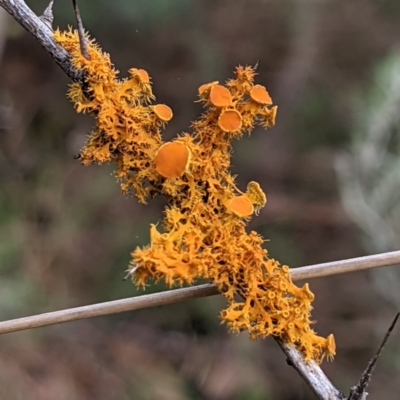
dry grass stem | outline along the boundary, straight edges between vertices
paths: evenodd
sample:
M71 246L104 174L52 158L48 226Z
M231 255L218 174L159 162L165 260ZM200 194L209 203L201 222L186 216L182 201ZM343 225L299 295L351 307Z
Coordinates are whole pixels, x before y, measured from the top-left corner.
M216 285L206 284L197 286L173 290L147 295L143 295L130 298L96 304L41 314L33 316L0 322L0 334L13 332L76 320L130 311L169 304L189 299L204 297L219 294ZM356 271L367 269L400 264L400 251L393 252L314 265L291 269L292 280L297 280L308 279Z
M367 367L364 371L358 384L351 388L350 393L348 400L366 400L368 394L366 391L368 385L370 381L378 359L382 353L383 349L385 346L399 318L400 313L398 312L392 322L382 342L373 358L369 362Z

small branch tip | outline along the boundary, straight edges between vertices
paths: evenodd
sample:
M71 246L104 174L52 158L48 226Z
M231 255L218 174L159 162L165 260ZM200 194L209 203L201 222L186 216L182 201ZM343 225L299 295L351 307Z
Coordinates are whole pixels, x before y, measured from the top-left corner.
M375 355L369 362L366 368L362 374L359 383L355 386L351 387L349 396L347 400L365 400L368 394L366 391L367 387L369 384L378 359L382 353L383 349L387 342L397 322L400 315L400 312L397 313L385 335L385 336Z
M53 10L54 0L51 0L49 4L41 16L39 17L46 26L52 30L53 30L52 25L54 18L52 8Z
M83 26L81 17L77 3L77 0L73 0L73 6L75 14L77 24L77 28L79 37L81 52L81 53L85 59L90 60L89 52L88 51L86 39Z

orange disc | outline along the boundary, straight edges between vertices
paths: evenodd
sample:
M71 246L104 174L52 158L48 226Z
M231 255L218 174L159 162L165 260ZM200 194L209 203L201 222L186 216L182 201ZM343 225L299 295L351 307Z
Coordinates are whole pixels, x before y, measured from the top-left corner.
M150 82L150 78L148 73L147 71L143 69L132 68L128 71L134 76L138 76L142 82L143 81L144 83L148 83Z
M155 162L155 167L158 173L165 178L177 178L181 176L185 171L189 162L190 158L190 153L189 148L185 145L181 143L177 142L170 142L161 146L156 155L154 160Z
M227 107L231 105L232 101L232 99L230 91L225 87L221 85L216 85L211 87L210 94L210 101L214 106L219 107Z
M247 217L253 214L254 209L252 204L248 198L244 195L240 196L238 196L228 201L227 205L227 209L232 212L236 215L240 217Z
M218 84L220 82L216 81L214 81L209 83L203 84L198 88L198 92L200 96L201 95L208 89L213 86Z
M172 119L173 115L171 108L166 105L162 104L156 104L153 109L156 115L163 121L167 122Z
M240 114L237 110L231 109L223 111L219 117L218 122L218 126L225 132L234 132L240 130L240 129L242 125L242 118Z
M271 105L272 104L272 100L269 94L264 86L260 85L256 85L251 89L250 94L251 99L258 103L267 105Z
M147 71L143 69L138 69L137 71L142 81L148 83L150 80L150 78Z

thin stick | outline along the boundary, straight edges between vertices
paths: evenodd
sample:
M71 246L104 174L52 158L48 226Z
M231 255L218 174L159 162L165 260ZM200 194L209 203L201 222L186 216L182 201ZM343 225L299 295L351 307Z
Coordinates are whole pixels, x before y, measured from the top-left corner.
M0 322L0 334L13 332L55 324L82 319L130 311L169 304L189 299L204 297L218 294L217 286L210 284L206 284L187 288L172 290L159 293L118 300L80 307L63 310L27 317ZM308 279L378 267L400 264L400 251L386 253L363 257L291 269L292 280L297 280Z
M0 334L18 331L71 321L118 313L159 306L174 303L185 300L209 296L218 294L217 288L213 285L200 285L196 286L146 295L141 295L136 297L101 303L41 314L34 316L16 319L8 321L0 322Z
M86 39L85 37L83 25L78 6L76 0L73 0L73 6L77 24L77 27L80 45L81 52L82 56L88 60L90 59L90 58L87 47Z
M394 251L368 256L360 257L344 260L337 261L306 266L299 268L291 269L292 280L310 279L314 278L346 273L375 268L400 264L400 251Z
M366 390L370 381L378 359L380 356L398 320L400 315L399 311L395 317L386 333L384 338L377 351L373 358L370 360L367 367L364 371L360 379L359 383L355 386L351 388L350 393L348 400L365 400L368 394Z

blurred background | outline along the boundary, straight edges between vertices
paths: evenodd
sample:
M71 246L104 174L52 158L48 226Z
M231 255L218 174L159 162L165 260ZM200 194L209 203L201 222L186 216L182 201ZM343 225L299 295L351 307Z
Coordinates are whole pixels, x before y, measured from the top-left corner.
M235 65L260 63L258 83L266 85L279 110L276 127L266 131L257 128L251 137L234 143L233 169L242 190L250 179L260 182L268 197L268 204L249 226L264 236L271 256L292 267L343 259L397 249L400 235L400 3L396 0L235 0L100 0L79 2L84 25L110 55L123 78L130 67L144 68L152 75L157 101L171 105L175 115L164 134L169 137L186 130L201 110L195 101L199 84L231 77ZM143 294L130 283L121 281L130 258L130 251L149 242L149 226L162 216L163 199L156 199L147 207L138 205L134 198L123 198L112 175L113 166L82 167L75 158L94 122L90 116L76 115L65 95L69 81L37 42L0 8L0 320ZM315 398L309 389L289 365L273 339L251 341L246 334L232 335L219 322L218 314L225 302L218 296L166 306L0 336L0 398L42 400L180 399L241 400L295 400ZM400 272L394 267L312 280L309 285L316 295L313 318L318 321L315 328L321 335L335 334L338 350L335 361L322 366L337 387L346 393L354 385L378 346L400 304ZM371 399L398 400L400 364L400 334L397 328L377 366L369 391ZM55 2L55 26L75 25L71 2ZM38 15L47 7L46 1L32 0L27 2ZM166 289L161 285L147 287L147 293Z

